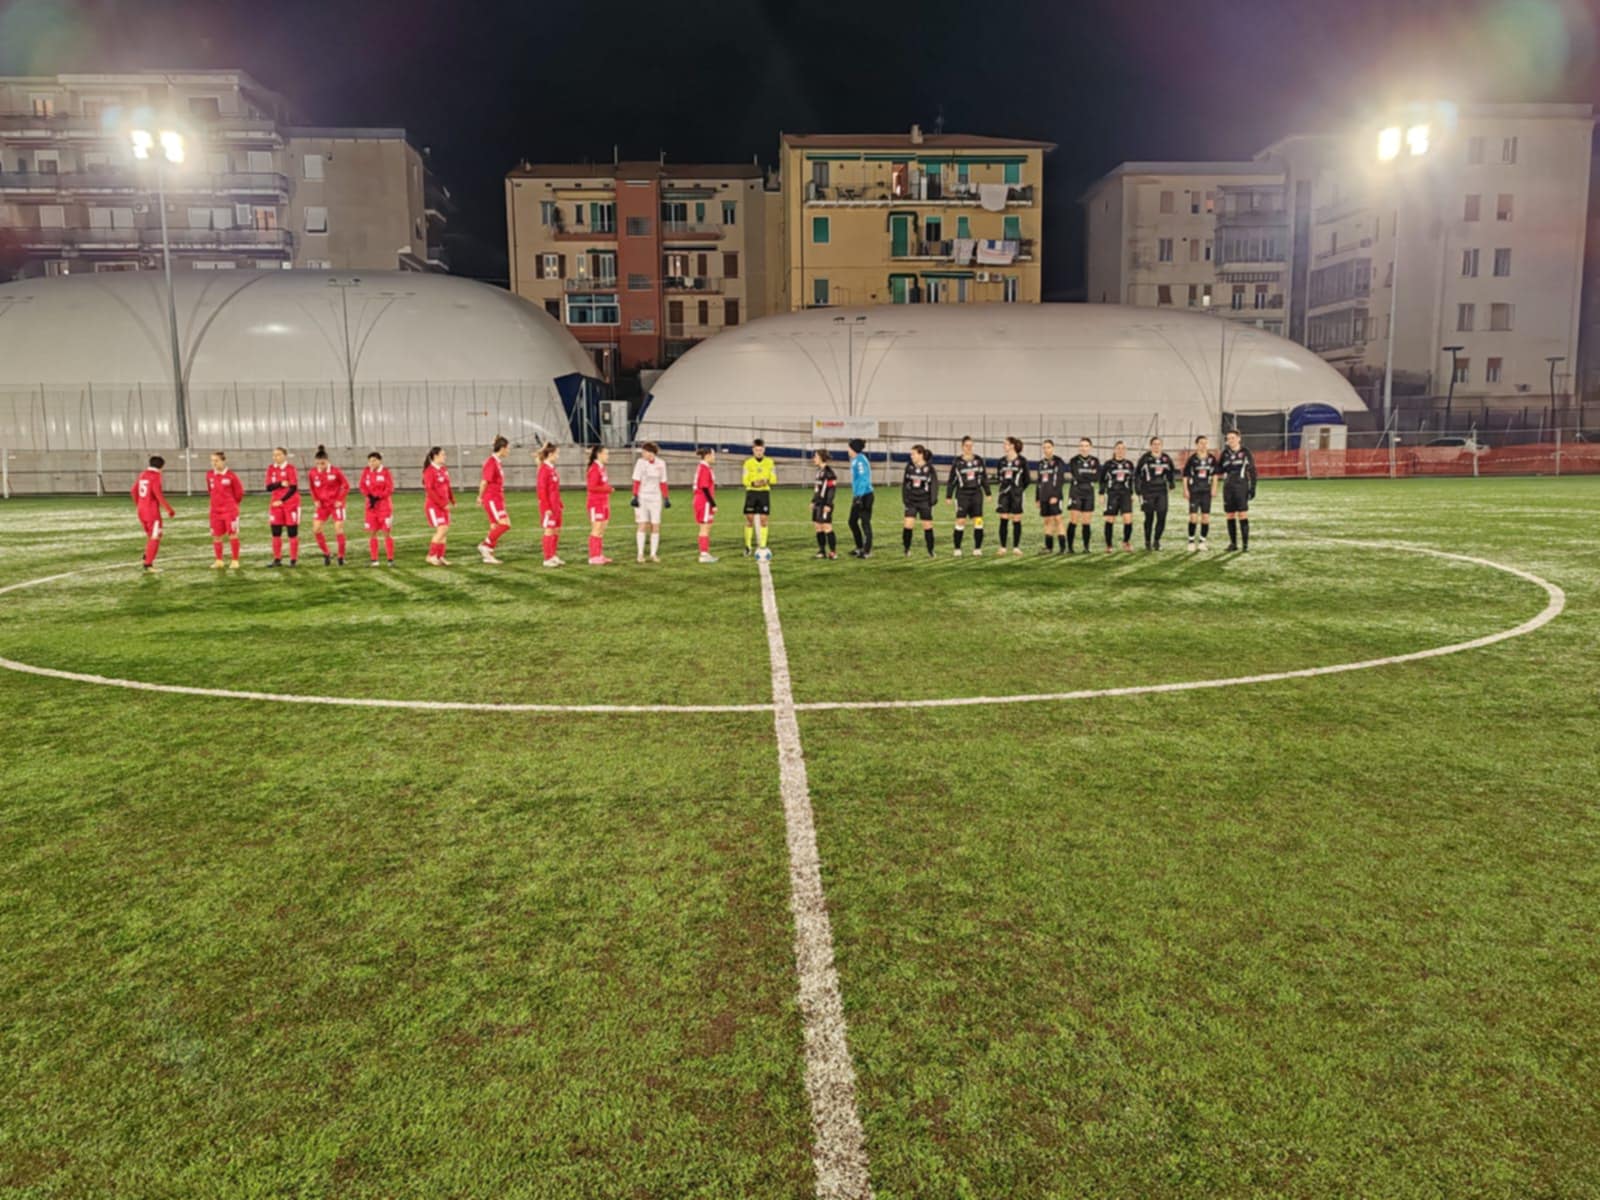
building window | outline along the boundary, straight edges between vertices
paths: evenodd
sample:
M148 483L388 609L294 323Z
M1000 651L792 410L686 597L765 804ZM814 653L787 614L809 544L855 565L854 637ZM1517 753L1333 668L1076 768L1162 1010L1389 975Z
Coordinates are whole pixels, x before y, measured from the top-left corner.
M1173 260L1173 239L1169 238L1162 238L1158 240L1158 261L1162 263L1171 263Z
M828 186L830 178L830 164L826 161L819 161L811 163L811 181L815 188L822 189Z
M1269 307L1269 286L1266 284L1256 284L1254 291L1254 307L1258 310L1262 310Z
M1170 285L1164 284L1158 286L1158 295L1157 302L1159 306L1168 306L1172 304L1172 290Z
M1456 359L1453 375L1454 383L1463 384L1470 382L1470 359L1464 358Z
M1021 164L1016 162L1009 162L1004 164L1004 169L1003 182L1009 185L1019 185L1021 181L1020 178L1020 170Z
M55 97L43 95L35 95L30 97L31 112L34 117L47 118L56 116Z
M1175 193L1170 190L1164 190L1160 193L1159 210L1162 214L1171 214L1175 212Z
M1481 165L1484 161L1485 140L1481 135L1468 138L1467 149L1467 161L1469 165Z
M1498 195L1497 200L1496 217L1497 221L1508 222L1513 219L1513 194L1503 193Z
M1209 307L1212 301L1213 293L1213 284L1207 283L1202 285L1202 305Z
M814 278L813 283L813 294L812 301L814 305L825 306L829 304L829 280L825 278Z
M1463 251L1461 275L1464 277L1475 278L1479 275L1479 249L1468 249Z
M971 239L970 224L970 219L965 216L958 216L957 221L957 230L956 237L959 239Z
M324 157L319 154L305 154L302 161L303 178L308 181L320 181L324 179Z
M821 245L828 244L830 240L830 218L818 216L812 218L812 244Z
M710 322L710 303L706 300L700 300L697 304L697 323L702 326L707 326Z
M931 214L924 220L924 240L931 243L942 241L942 218Z
M1189 308L1197 307L1199 303L1199 285L1195 284L1188 284L1188 290L1187 301Z
M589 274L598 282L614 285L617 277L617 257L615 251L594 251L589 253Z
M40 174L54 175L59 174L59 152L53 151L36 151L34 156L35 160L35 168Z
M591 202L589 206L589 219L591 231L598 233L611 233L615 231L615 202Z
M1020 224L1020 216L1005 216L1003 220L1003 240L1020 243L1022 239Z
M1471 303L1460 303L1458 307L1458 313L1457 330L1461 332L1470 332L1474 329L1475 321L1475 305Z
M739 279L739 260L737 252L724 252L722 256L723 260L723 276L727 279Z
M1005 276L1002 280L1002 301L1006 303L1015 303L1019 301L1020 279L1016 276Z
M1509 331L1513 330L1514 305L1507 303L1491 303L1490 326L1491 331Z
M651 219L647 217L631 216L626 219L625 231L627 236L651 236Z
M545 226L559 225L560 221L556 202L551 200L541 200L539 203L540 223Z
M580 227L584 226L585 216L585 206L582 202L573 204L573 221L575 226Z
M1198 191L1190 191L1188 194L1190 198L1189 209L1191 215L1199 215L1201 208L1202 193Z
M305 210L305 233L310 234L326 234L328 230L328 209L323 206L308 206Z
M221 103L219 97L191 97L187 100L190 115L201 121L215 121L221 118Z
M721 220L723 225L728 226L736 225L736 201L724 200L721 204Z
M1200 239L1189 239L1189 262L1198 262L1200 254Z
M738 325L740 320L739 300L735 299L726 299L724 303L724 325L729 327Z
M1512 252L1510 248L1497 248L1494 253L1493 274L1497 277L1509 277L1511 273L1511 260Z
M627 278L627 286L629 291L648 291L651 287L651 280L647 275L639 273L630 273Z
M1502 381L1503 358L1498 357L1491 357L1487 359L1485 374L1485 383L1498 383Z
M567 323L571 325L615 325L620 323L620 311L615 295L602 293L577 293L567 297Z
M551 298L544 301L545 312L559 321L561 318L561 302L559 299Z
M540 256L538 267L538 277L560 279L564 274L564 256L558 253L545 253Z
M233 260L195 260L192 265L192 269L214 271L236 269L237 265Z
M58 259L44 261L45 275L49 277L64 276L70 274L70 266L68 260Z
M1505 164L1515 164L1517 160L1518 140L1516 136L1502 138L1501 162Z
M646 334L654 334L656 330L656 324L654 318L634 318L630 320L629 333Z
M1209 190L1205 192L1205 212L1208 214L1213 214L1215 210L1216 200L1216 192Z
M1477 222L1480 218L1481 195L1477 194L1469 194L1465 196L1463 220L1467 222Z

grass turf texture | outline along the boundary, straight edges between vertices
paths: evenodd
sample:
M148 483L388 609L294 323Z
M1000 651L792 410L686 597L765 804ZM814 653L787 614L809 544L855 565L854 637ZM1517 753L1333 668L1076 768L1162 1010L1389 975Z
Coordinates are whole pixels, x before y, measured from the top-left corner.
M1161 556L952 560L943 508L937 562L901 561L893 495L882 497L874 562L813 563L803 495L778 495L774 571L798 701L1001 694L1233 675L1405 652L1513 626L1544 606L1539 588L1490 570L1403 554L1312 545L1290 535L1372 536L1476 553L1541 573L1568 590L1567 614L1534 635L1463 655L1350 675L1212 692L968 710L803 713L801 720L873 1177L880 1196L1567 1196L1600 1193L1600 1023L1594 1003L1600 872L1591 765L1600 677L1593 526L1600 480L1265 484L1250 557L1187 556L1176 520ZM5 674L0 679L10 749L0 768L0 1183L18 1194L805 1196L811 1187L775 754L767 715L590 717L389 712L146 695ZM697 566L687 512L667 513L667 566L541 571L529 498L515 497L504 568L471 563L482 517L465 515L451 572L427 569L411 536L394 571L260 571L265 534L247 528L252 571L209 573L202 501L180 499L157 580L126 567L0 597L0 654L44 665L168 682L351 695L571 702L762 703L770 697L755 571L739 556L737 503L725 504L716 566ZM125 501L14 501L0 507L0 583L135 559L141 543ZM609 544L632 559L625 508ZM420 526L420 500L401 498L402 527Z

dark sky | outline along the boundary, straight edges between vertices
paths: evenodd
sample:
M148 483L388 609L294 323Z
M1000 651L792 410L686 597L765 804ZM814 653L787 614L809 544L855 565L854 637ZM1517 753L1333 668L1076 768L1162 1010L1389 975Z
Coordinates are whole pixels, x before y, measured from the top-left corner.
M1040 137L1060 144L1047 164L1046 287L1064 299L1082 285L1082 219L1075 200L1083 186L1122 160L1245 156L1286 132L1356 128L1388 102L1419 98L1596 101L1598 0L923 0L913 3L842 0L611 0L607 3L469 0L0 0L0 72L184 66L240 66L289 97L311 124L404 125L432 154L436 170L460 202L451 249L459 270L491 279L504 274L503 174L519 160L609 159L615 142L625 157L773 162L779 131L879 131L931 125L941 111L949 131Z

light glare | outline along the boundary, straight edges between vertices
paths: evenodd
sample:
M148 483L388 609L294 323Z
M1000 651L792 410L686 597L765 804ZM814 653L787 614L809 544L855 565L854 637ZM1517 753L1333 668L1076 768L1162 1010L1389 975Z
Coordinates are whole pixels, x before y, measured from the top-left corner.
M131 131L130 135L134 157L142 160L148 158L154 142L152 135L148 131L138 129Z
M161 131L160 142L167 160L174 164L181 164L185 157L185 146L183 136L175 131Z
M1419 124L1408 128L1406 135L1406 143L1412 156L1420 156L1428 153L1430 142L1430 127L1426 124Z

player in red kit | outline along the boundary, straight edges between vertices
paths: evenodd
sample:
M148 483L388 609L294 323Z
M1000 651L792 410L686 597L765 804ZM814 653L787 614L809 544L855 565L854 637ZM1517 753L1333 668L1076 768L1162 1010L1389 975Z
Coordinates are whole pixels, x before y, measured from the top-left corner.
M718 560L710 552L710 534L716 511L715 495L716 483L714 471L715 451L711 448L702 448L698 453L700 460L695 472L693 498L694 518L698 528L699 563L714 563Z
M394 564L394 542L392 534L393 507L392 498L394 487L392 473L388 471L379 452L369 453L366 466L360 478L359 489L365 500L365 528L369 535L370 567L379 567L379 535L382 534L388 565Z
M129 492L137 507L137 512L147 539L143 559L143 570L147 573L160 573L154 565L163 531L162 512L169 518L175 516L175 511L165 499L162 490L162 470L165 460L160 456L151 456L148 461L148 468L139 475Z
M433 532L429 545L426 561L428 565L449 566L446 556L446 542L451 522L450 509L456 501L447 470L445 451L436 446L430 449L424 465L423 478L426 517Z
M269 523L271 532L273 561L269 565L274 568L282 566L282 543L285 533L289 539L291 568L297 566L301 504L297 468L288 461L289 456L286 448L278 447L272 451L272 461L266 472L266 490L272 498L269 505Z
M552 568L565 565L558 555L559 538L563 519L563 508L557 464L558 446L547 441L538 451L537 491L542 531L543 566Z
M509 440L503 436L497 436L494 440L491 454L483 464L480 480L478 499L486 514L489 526L487 538L477 546L483 563L497 565L501 562L494 553L498 541L511 527L505 501L503 461L509 450Z
M239 569L240 553L239 521L244 489L239 476L228 468L225 452L217 451L211 454L211 467L205 478L210 504L209 516L215 557L212 569ZM231 560L224 562L224 538L231 540Z
M586 485L586 503L591 526L589 541L589 565L609 565L614 561L605 556L603 540L605 531L610 518L610 496L614 489L609 481L606 470L608 451L605 446L595 446L590 451Z
M343 472L331 463L325 446L319 444L309 478L312 496L316 505L313 526L315 538L326 565L331 565L332 557L324 530L329 521L333 521L336 537L337 561L342 567L345 563L347 541L344 528L346 517L346 502L350 489L349 481Z

